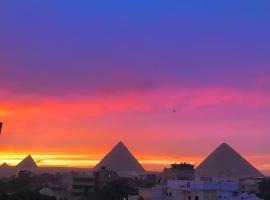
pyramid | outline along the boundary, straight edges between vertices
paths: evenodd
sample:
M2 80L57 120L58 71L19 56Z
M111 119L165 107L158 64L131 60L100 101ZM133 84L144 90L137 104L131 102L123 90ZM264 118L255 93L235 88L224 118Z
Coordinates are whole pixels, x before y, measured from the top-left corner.
M136 175L143 173L144 173L144 169L132 154L122 142L120 141L101 161L96 165L95 170L98 170L102 168L102 167L106 167L106 169L116 171L121 177L121 173L128 173Z
M253 178L263 177L263 174L261 173L247 161L237 152L233 149L227 144L223 143L213 152L195 169L195 173L197 177L206 177L216 179L227 179L232 178L237 179L242 178L255 177Z
M17 166L17 168L26 170L29 169L34 169L38 167L35 162L31 156L32 155L28 155L27 157L20 162Z
M3 168L8 168L9 167L7 163L5 161L0 167Z

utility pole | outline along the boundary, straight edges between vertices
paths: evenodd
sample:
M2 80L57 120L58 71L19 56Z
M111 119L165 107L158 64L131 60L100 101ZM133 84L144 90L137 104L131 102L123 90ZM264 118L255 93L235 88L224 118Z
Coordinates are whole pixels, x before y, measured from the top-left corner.
M0 135L2 131L2 129L3 123L1 121L0 123Z

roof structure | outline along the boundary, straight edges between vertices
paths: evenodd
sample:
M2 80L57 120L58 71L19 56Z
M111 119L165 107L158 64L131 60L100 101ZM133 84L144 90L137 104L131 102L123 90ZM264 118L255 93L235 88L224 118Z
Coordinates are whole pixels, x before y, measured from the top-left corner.
M238 178L253 177L257 178L259 177L263 177L263 174L260 172L254 167L237 152L233 149L227 144L223 143L213 152L195 169L195 173L197 177L202 177L217 178L221 179L226 178L233 178L237 179Z
M117 172L120 176L122 171L123 172L137 174L144 173L144 169L141 165L127 148L121 141L96 165L95 170L101 169L102 167L106 167L106 169L112 170Z
M34 169L38 167L33 159L31 155L28 155L27 157L20 162L17 166L17 168L24 169Z

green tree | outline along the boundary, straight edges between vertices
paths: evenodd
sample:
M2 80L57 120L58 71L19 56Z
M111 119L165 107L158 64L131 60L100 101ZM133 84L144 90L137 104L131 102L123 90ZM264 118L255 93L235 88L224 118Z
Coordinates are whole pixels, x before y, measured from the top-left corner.
M120 180L116 180L106 185L99 193L99 199L102 200L109 200L107 199L114 200L122 200L125 198L127 199L129 194L137 194L138 192L138 190L132 186L126 181Z

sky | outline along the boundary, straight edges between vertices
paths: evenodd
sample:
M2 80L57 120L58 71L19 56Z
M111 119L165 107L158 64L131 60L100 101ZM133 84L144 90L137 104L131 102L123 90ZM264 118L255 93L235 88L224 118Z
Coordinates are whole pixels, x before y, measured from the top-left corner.
M164 166L174 162L186 161L197 165L212 151L223 142L228 143L265 174L270 175L270 36L270 0L237 0L216 1L212 0L154 1L70 1L2 0L0 4L0 120L4 123L3 132L0 136L0 161L14 165L30 153L40 166L68 166L85 167L94 166L119 140L123 141L148 170L160 170Z

